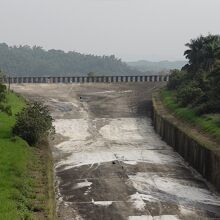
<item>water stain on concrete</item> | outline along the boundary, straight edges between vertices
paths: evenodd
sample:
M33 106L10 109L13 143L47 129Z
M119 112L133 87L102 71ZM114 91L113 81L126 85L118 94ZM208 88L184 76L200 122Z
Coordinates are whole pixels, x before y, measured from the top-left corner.
M53 153L55 160L56 192L57 196L57 210L59 219L112 220L146 220L209 219L220 219L220 197L213 189L209 187L197 172L188 166L180 156L169 146L163 142L155 132L151 124L150 114L151 104L150 106L151 94L159 85L152 83L130 83L126 84L104 84L70 85L40 85L14 86L15 90L27 95L31 98L40 97L50 106L53 115L56 120L54 124L58 133L53 143Z

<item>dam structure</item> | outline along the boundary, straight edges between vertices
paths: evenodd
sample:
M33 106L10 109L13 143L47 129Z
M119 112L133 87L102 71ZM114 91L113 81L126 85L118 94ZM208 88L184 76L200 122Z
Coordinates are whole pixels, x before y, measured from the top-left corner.
M45 76L39 77L20 77L22 76L16 77L17 76L9 77L5 77L3 80L4 83L106 83L127 82L161 82L170 80L168 75L146 75L144 76L95 76L91 77L87 76L61 77L53 76L49 77Z
M220 219L220 197L217 191L170 146L164 142L154 129L152 119L152 94L167 83L168 78L164 80L155 80L143 81L143 77L137 78L131 77L132 81L125 83L127 78L111 78L103 77L102 82L82 83L89 81L90 77L82 79L75 79L78 83L63 80L57 83L49 82L44 77L44 82L38 83L34 81L30 83L12 83L11 88L15 91L30 99L43 101L49 108L54 119L54 124L56 131L54 138L50 143L54 161L55 190L57 209L57 216L59 220L173 220L206 220ZM95 77L94 81L99 79ZM117 83L108 83L118 81Z

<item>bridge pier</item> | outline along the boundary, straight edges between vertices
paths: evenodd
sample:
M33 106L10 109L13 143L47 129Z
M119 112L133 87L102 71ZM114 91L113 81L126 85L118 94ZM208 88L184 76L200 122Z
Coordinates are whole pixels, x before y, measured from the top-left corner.
M166 76L165 78L165 82L166 80L168 83L169 79L169 76Z
M108 76L108 82L111 83L112 81L111 82L111 78L112 77Z

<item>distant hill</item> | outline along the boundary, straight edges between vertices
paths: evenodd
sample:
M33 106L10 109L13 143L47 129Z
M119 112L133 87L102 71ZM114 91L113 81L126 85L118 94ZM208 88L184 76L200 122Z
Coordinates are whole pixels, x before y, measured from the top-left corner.
M140 71L137 70L130 67L125 63L115 57L114 55L110 56L104 56L86 55L78 53L73 51L67 52L60 50L44 50L43 48L35 46L34 47L24 46L15 46L11 47L4 43L0 44L0 68L7 74L19 76L75 76L91 74L94 75L133 75L140 74Z
M186 61L164 61L154 62L143 60L139 60L141 61L133 62L127 62L127 64L131 67L138 69L139 71L146 72L158 72L165 71L165 72L170 70L171 69L180 69L188 62Z

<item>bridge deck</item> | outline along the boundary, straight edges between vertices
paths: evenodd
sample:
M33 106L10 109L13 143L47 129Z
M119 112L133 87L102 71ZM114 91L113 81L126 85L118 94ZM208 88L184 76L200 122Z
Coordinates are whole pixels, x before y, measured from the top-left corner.
M156 75L153 75L149 76L104 76L88 77L84 76L78 77L8 77L4 78L4 83L32 83L106 83L127 82L158 82L167 81L169 80L169 76Z

